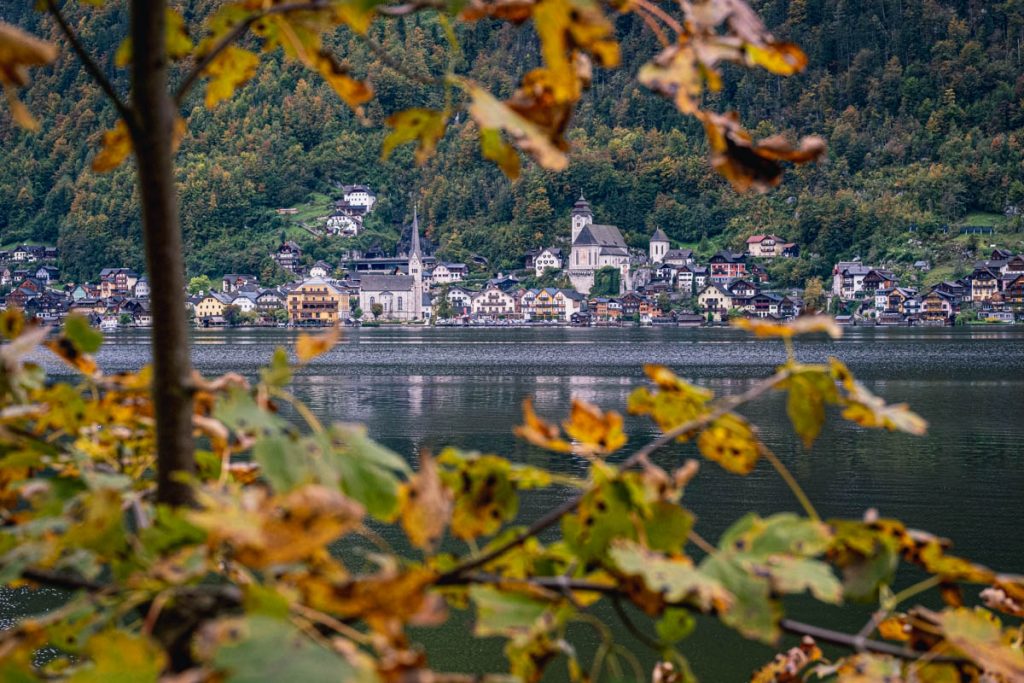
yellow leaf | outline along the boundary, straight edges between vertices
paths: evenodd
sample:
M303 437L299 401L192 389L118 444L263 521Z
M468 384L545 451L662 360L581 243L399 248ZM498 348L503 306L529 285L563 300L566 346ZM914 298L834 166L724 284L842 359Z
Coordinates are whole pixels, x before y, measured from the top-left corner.
M371 100L373 96L373 90L364 82L356 79L349 75L348 69L341 64L328 53L321 51L314 58L313 63L316 69L342 100L352 108L358 111L361 105Z
M539 447L558 452L570 452L572 448L570 444L562 438L558 427L540 418L535 412L531 399L527 398L523 402L524 424L516 427L514 431L515 435Z
M494 162L510 180L516 180L520 174L520 159L514 148L502 139L500 131L496 129L482 129L480 133L481 152L484 158Z
M787 76L803 71L807 64L807 57L796 45L789 43L773 43L762 46L748 43L744 45L746 55L752 64L758 65L775 74Z
M38 39L16 27L0 21L0 85L3 89L14 120L20 126L29 130L38 130L38 123L16 96L16 88L27 86L29 81L27 67L46 65L56 59L57 49L51 44Z
M698 100L703 90L700 68L693 49L686 45L674 45L666 48L651 61L642 66L637 75L639 82L672 101L683 114L694 114L699 108Z
M554 96L556 102L576 101L580 96L582 83L573 60L573 52L578 49L591 54L602 66L613 67L618 65L620 57L618 44L615 40L613 26L603 14L596 3L578 3L571 0L539 0L533 10L533 20L541 45L541 51L544 61L554 78Z
M574 397L569 420L562 422L565 433L577 442L574 451L586 455L606 455L612 453L625 445L627 438L623 432L623 417L615 411L604 412L594 405Z
M832 373L844 391L844 395L840 399L840 403L844 406L843 417L864 427L873 428L883 428L892 431L900 431L919 436L926 433L928 425L926 421L914 412L905 404L886 404L883 399L875 395L855 379L843 363L832 357L830 361Z
M464 80L460 82L472 99L469 112L481 129L500 129L506 132L517 146L545 169L557 171L564 170L568 164L567 156L550 138L540 126L495 98L487 91L469 81Z
M166 665L167 656L160 646L147 637L117 630L108 630L93 635L86 644L86 650L92 663L75 671L68 680L72 683L112 683L134 681L141 683L155 683Z
M204 75L209 78L206 89L205 104L206 108L213 108L221 102L230 99L238 87L248 82L256 73L259 63L259 57L253 52L231 45L226 48L217 55L203 71Z
M766 320L754 318L739 318L733 321L733 326L751 332L757 337L769 337L790 338L797 335L811 333L824 332L834 339L842 337L842 329L837 325L832 317L827 315L810 315L808 316L800 316L789 322L777 323Z
M100 173L112 170L120 165L132 153L133 145L129 131L123 120L118 120L114 128L104 133L100 150L93 159L92 166L93 170Z
M421 456L420 471L399 489L399 513L402 526L411 542L417 547L430 550L441 537L450 517L452 508L452 494L443 484L440 477L437 464L429 454L425 453Z
M1010 643L1011 638L1003 633L1001 621L992 614L980 608L973 609L959 608L942 612L939 616L939 622L947 640L971 659L985 672L1002 676L1008 681L1024 681L1024 654L1019 647L1012 647Z
M336 345L340 338L340 329L337 327L333 327L318 335L313 335L305 333L300 334L296 341L296 355L300 363L307 363L317 357L329 351Z
M760 458L764 447L757 438L749 424L741 417L730 412L714 421L711 425L701 432L697 440L698 449L705 457L718 463L725 469L736 474L745 475L752 471Z
M434 154L438 141L445 135L447 114L441 111L421 108L412 108L395 113L388 118L386 123L392 130L383 141L381 155L384 160L389 158L396 146L414 141L418 141L415 157L417 165L421 165Z

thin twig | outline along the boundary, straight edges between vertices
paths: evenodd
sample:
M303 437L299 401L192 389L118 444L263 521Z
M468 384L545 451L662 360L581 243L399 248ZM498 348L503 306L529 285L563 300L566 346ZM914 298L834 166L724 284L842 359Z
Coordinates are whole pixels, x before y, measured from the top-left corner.
M635 0L634 5L642 8L648 12L656 16L664 22L668 27L674 31L677 35L683 33L683 26L677 19L666 12L660 7L653 3L646 0Z
M474 573L457 577L447 582L450 585L486 584L499 585L512 589L516 587L536 587L600 593L608 596L629 597L627 593L618 586L559 576L553 577L535 577L527 579L515 579L487 573ZM865 651L891 655L905 660L914 660L925 654L893 644L859 637L855 635L785 618L778 623L783 631L796 635L808 635L820 641L844 647L855 651L861 649ZM671 606L684 608L699 614L704 614L692 605L685 603L667 603ZM964 658L954 657L945 657L932 660L940 662L964 662Z
M772 451L764 445L762 448L762 454L774 468L790 489L799 502L811 520L820 521L820 517L809 498L790 471Z
M635 452L619 465L620 472L630 469L679 437L707 425L740 405L750 401L771 389L790 375L789 370L781 370L774 375L756 384L745 392L727 397L717 402L712 410L665 432ZM464 572L479 568L557 523L563 516L572 512L580 505L586 491L569 499L537 520L526 529L505 542L477 556L467 560L440 576L441 583Z
M640 642L654 651L660 653L664 648L662 644L651 638L637 627L623 607L621 598L618 596L612 597L612 604L615 611L620 620L629 632Z
M655 35L661 45L666 48L671 44L667 36L661 26L657 23L652 15L647 12L640 6L636 5L635 9L638 16L642 19L645 24Z
M68 23L54 0L46 0L47 9L53 17L87 72L97 84L116 108L118 113L130 130L134 131L137 127L133 110L129 108L116 92L111 83L101 69L88 52Z
M21 571L21 578L43 585L66 590L85 590L91 592L99 592L109 589L109 585L98 582L78 576L61 572L39 569L28 568Z

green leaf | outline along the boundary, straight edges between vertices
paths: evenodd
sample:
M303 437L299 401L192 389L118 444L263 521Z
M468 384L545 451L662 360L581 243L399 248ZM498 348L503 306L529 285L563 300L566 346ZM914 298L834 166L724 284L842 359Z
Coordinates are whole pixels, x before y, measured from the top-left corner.
M681 553L692 527L694 520L693 515L678 505L663 501L657 501L651 507L651 517L645 520L644 525L648 548L669 553Z
M939 622L947 640L969 657L986 673L997 674L1009 681L1024 681L1024 654L1019 647L1011 647L1009 638L1004 637L1001 621L991 613L979 607L974 609L961 608L943 611L940 615Z
M141 683L156 682L166 663L166 655L158 645L146 637L122 631L111 630L98 633L89 639L85 649L91 659L91 663L78 670L68 679L70 683Z
M334 425L331 431L331 437L336 448L332 463L340 475L342 489L346 495L363 504L368 512L379 519L392 520L398 509L398 492L399 480L395 472L406 474L411 473L408 464L398 455L368 438L363 429L350 425Z
M778 623L782 613L780 605L770 597L771 587L767 579L751 575L745 568L726 556L720 554L706 557L699 568L703 574L716 580L727 589L734 598L729 607L721 613L721 621L747 637L773 644L778 638L780 633Z
M284 347L277 347L275 351L270 364L268 367L261 369L261 379L263 383L270 386L279 388L288 385L292 379L292 371L288 361L288 354Z
M656 632L661 641L665 643L675 643L688 637L695 629L696 621L692 613L686 609L670 607L666 609L655 625Z
M719 611L728 610L734 601L723 583L711 574L695 568L689 558L671 558L648 551L638 544L627 540L618 540L608 552L612 560L623 574L642 577L648 590L662 594L665 600L675 603L685 601L706 612L714 608Z
M445 135L447 112L421 108L412 108L395 113L388 118L386 123L392 130L382 142L381 158L386 161L397 146L414 141L418 142L415 154L416 165L421 165L434 154L438 141Z
M778 593L794 594L809 591L816 599L833 604L838 604L842 601L843 587L828 564L817 560L784 556L775 556L767 561L767 569L770 574L773 589Z
M719 546L724 551L731 551L761 558L776 554L793 554L801 556L816 556L825 551L831 539L831 533L825 524L790 513L780 513L764 519L753 513L748 513L725 532L720 540Z
M88 320L83 316L75 314L67 317L64 331L65 335L75 346L79 352L91 354L98 351L103 341L103 335L89 325Z
M219 401L214 410L213 417L223 423L230 429L239 433L257 436L267 436L280 433L286 428L287 424L281 417L261 408L249 392L240 388L233 388L227 396Z
M499 635L506 636L529 632L535 623L548 608L549 604L520 593L502 591L492 586L480 585L472 585L469 590L470 596L477 608L477 618L474 630L475 635L482 637Z
M794 372L782 386L788 389L787 412L794 429L801 438L806 448L810 448L819 435L825 420L825 403L837 403L838 397L835 382L825 368L817 369L802 365L800 370Z
M495 163L510 181L519 178L521 168L520 159L514 148L503 139L500 131L492 128L480 130L480 144L483 157Z
M627 485L617 480L606 480L596 486L584 496L576 511L562 518L562 534L569 548L585 562L589 562L600 559L605 556L613 540L618 539L636 539L636 529L631 519L632 501Z
M336 683L340 681L363 681L376 679L365 671L361 672L344 658L315 643L287 621L264 616L252 616L232 621L227 629L234 638L217 649L213 662L217 669L227 673L228 683L278 683L282 681L293 681L305 683Z
M293 439L286 436L271 436L260 439L253 448L252 457L261 467L262 474L276 492L283 493L291 490L303 484L317 483L332 487L338 486L340 479L340 468L327 440L314 435L303 439Z

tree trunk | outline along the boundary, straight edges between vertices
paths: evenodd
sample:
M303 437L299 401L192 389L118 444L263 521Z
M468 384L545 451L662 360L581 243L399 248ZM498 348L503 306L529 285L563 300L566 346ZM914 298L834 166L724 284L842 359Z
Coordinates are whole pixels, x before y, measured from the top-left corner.
M179 473L192 473L194 469L192 418L191 372L187 317L183 299L185 273L176 193L173 158L173 136L175 109L168 88L168 63L165 40L167 0L132 0L130 32L133 48L131 76L135 122L133 140L136 154L147 268L151 288L153 375L152 397L156 419L158 483L157 498L159 502L175 505L187 504L191 499L190 486L178 481Z

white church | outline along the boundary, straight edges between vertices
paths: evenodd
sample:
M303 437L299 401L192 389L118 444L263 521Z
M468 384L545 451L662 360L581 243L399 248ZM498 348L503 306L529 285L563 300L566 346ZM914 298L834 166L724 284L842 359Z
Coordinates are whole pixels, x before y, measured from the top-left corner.
M568 263L565 268L573 286L579 293L588 294L594 285L596 272L602 268L610 266L618 268L620 272L620 294L632 289L629 251L620 230L615 226L594 224L592 209L582 194L573 206L571 218L571 241L572 245Z

